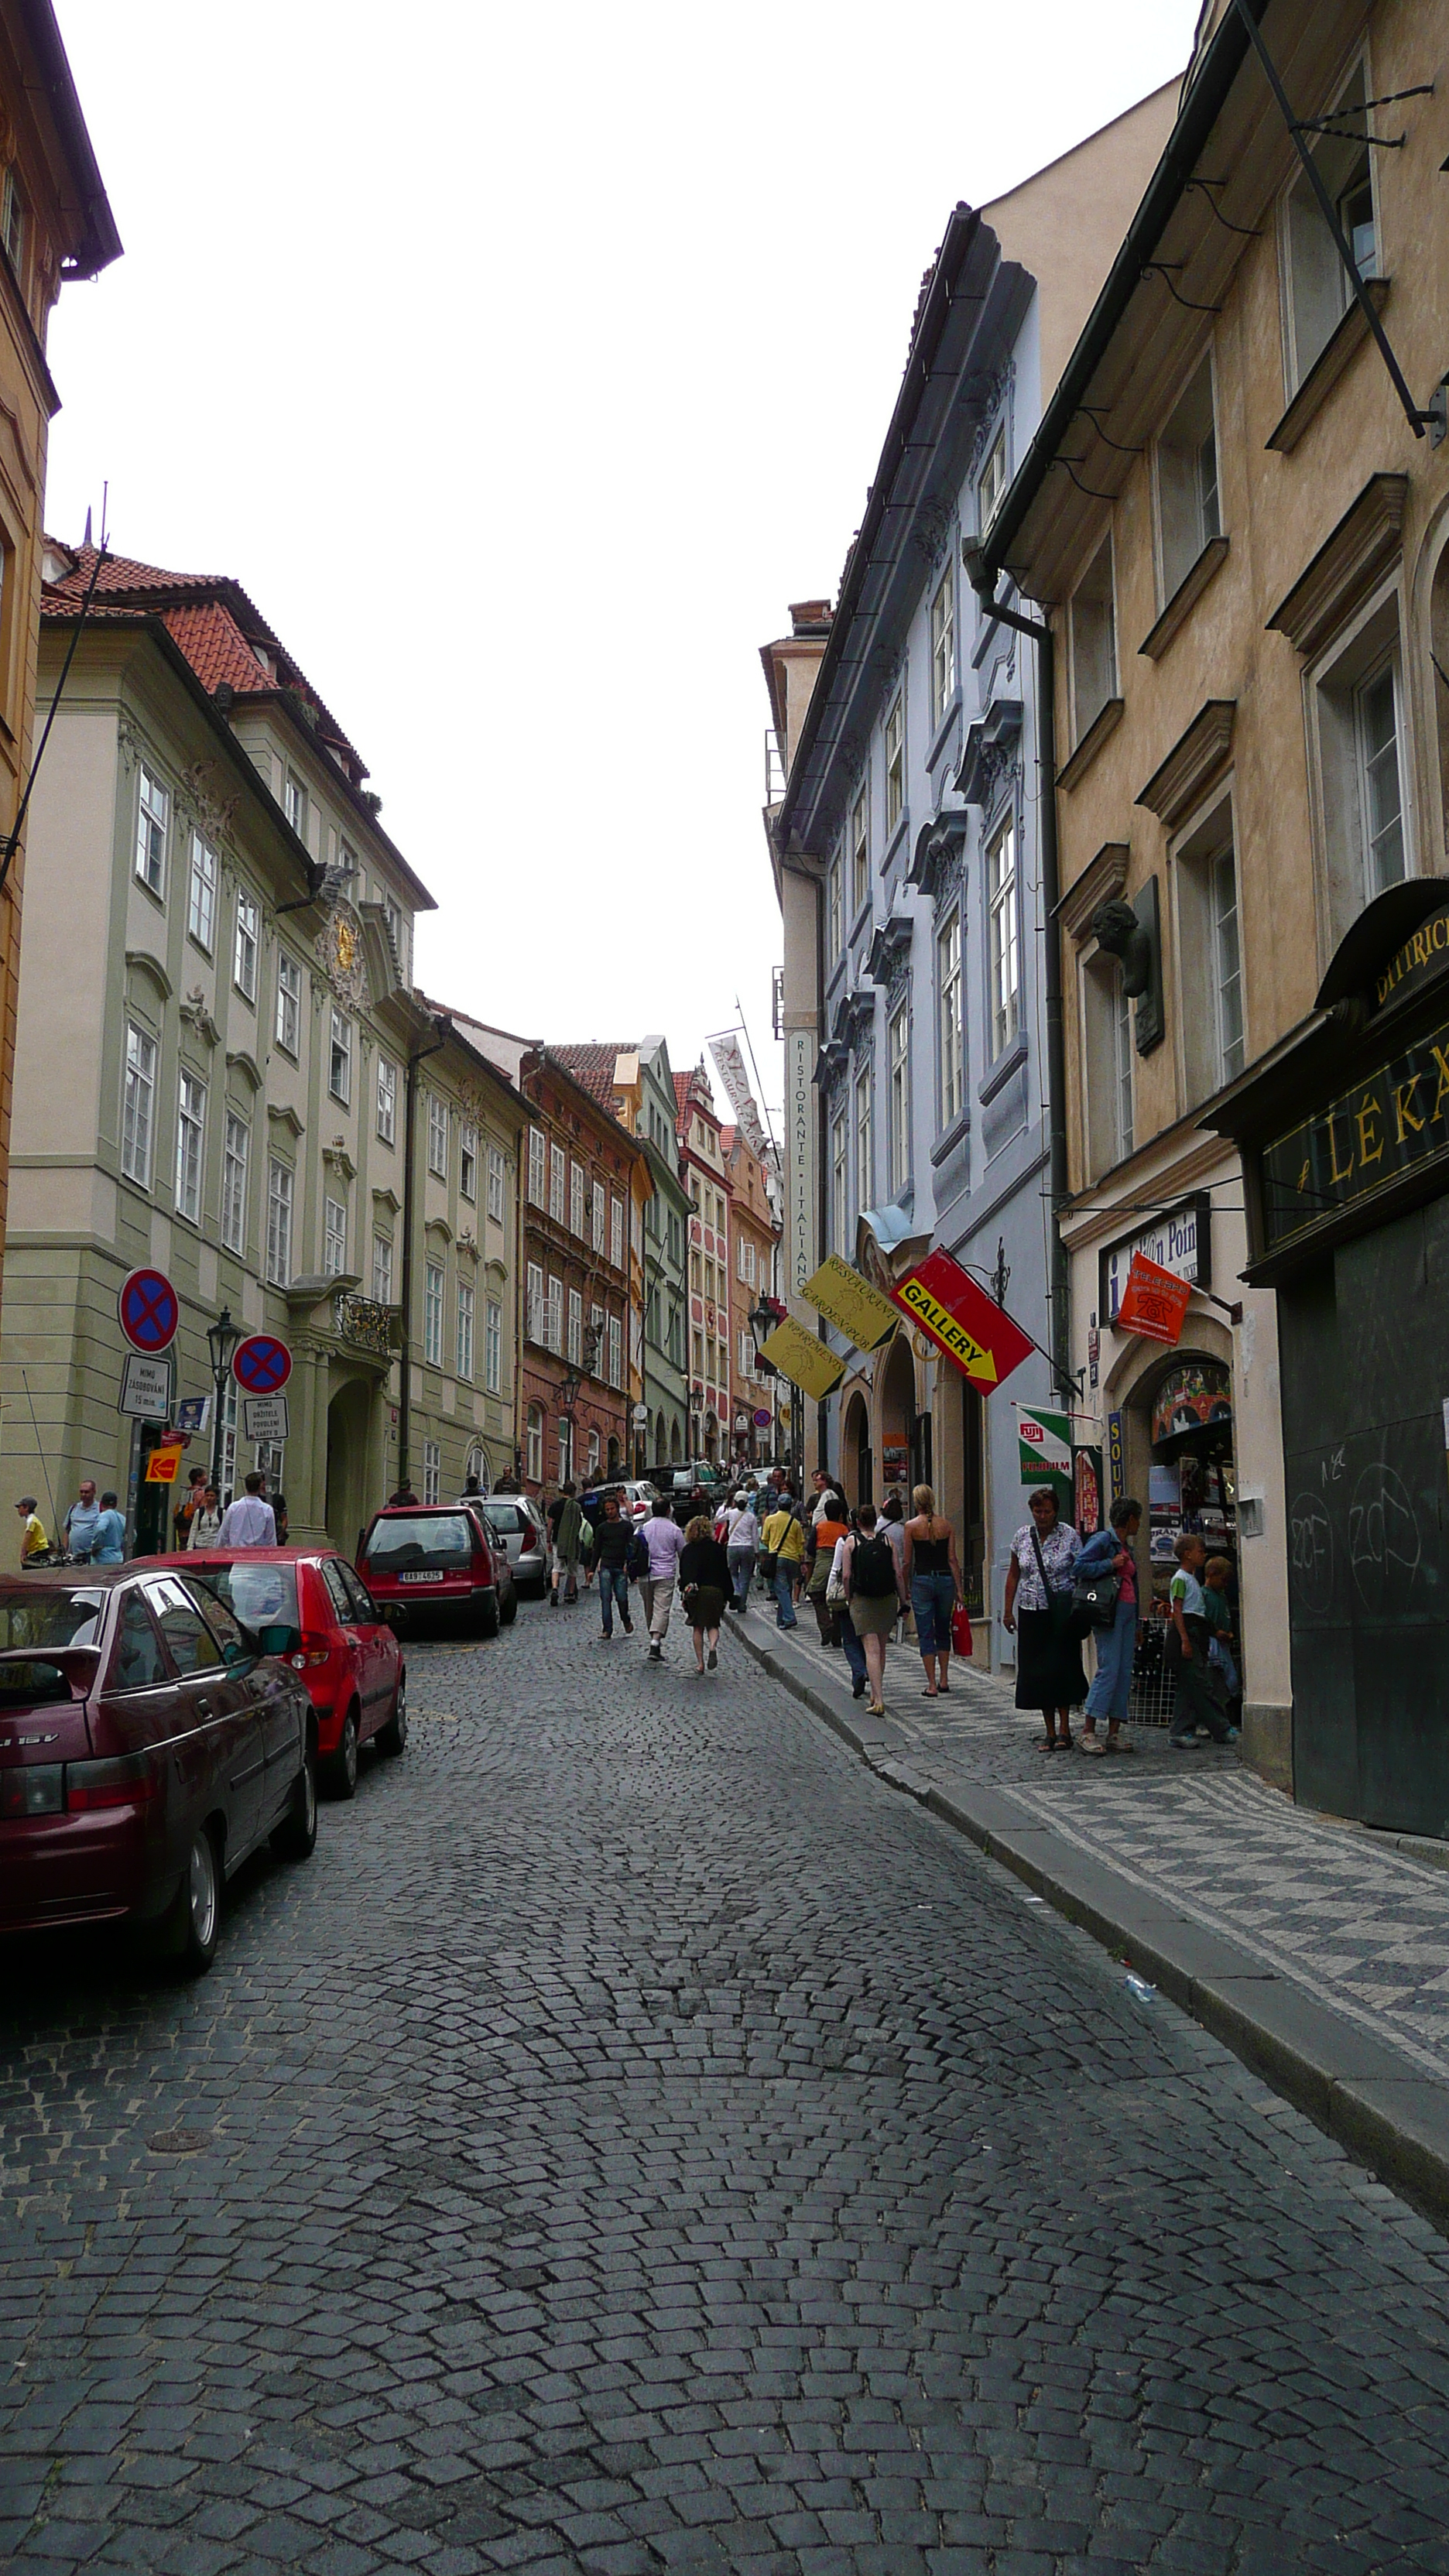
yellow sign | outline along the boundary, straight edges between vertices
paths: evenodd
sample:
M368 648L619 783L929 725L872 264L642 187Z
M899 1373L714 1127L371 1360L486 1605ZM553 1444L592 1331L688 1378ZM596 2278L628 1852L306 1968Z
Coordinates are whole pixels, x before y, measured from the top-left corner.
M898 1293L915 1318L920 1328L974 1380L995 1386L998 1375L994 1355L974 1339L954 1314L934 1297L921 1279L913 1275L904 1282Z
M839 1256L829 1255L804 1285L801 1294L860 1351L869 1353L882 1345L897 1329L898 1316L890 1301Z
M167 1484L175 1483L182 1452L182 1445L179 1441L156 1448L151 1455L146 1468L146 1481Z
M759 1348L760 1355L803 1392L818 1401L830 1394L845 1375L844 1365L817 1336L807 1331L796 1319L788 1317L776 1326Z

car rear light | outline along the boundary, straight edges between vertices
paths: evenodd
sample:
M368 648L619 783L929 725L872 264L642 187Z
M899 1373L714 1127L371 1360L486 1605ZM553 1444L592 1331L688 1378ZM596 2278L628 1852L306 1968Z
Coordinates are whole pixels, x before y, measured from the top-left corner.
M125 1757L68 1764L65 1768L65 1806L71 1813L149 1804L162 1794L162 1778L159 1766L149 1753L141 1753Z
M33 1815L60 1812L64 1804L64 1766L57 1764L8 1767L0 1771L0 1820L11 1820Z
M330 1640L304 1633L298 1648L287 1659L292 1669L298 1672L324 1667L330 1663L333 1650Z

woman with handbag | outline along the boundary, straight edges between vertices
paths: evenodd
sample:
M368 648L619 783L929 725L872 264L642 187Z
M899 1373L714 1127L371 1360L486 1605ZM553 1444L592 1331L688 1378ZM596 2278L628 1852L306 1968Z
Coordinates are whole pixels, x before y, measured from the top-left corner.
M726 1548L713 1535L710 1519L702 1513L691 1520L685 1531L685 1544L678 1561L684 1611L690 1624L698 1672L705 1673L707 1662L709 1671L717 1669L717 1650L725 1600L731 1588Z
M844 1498L835 1490L827 1490L822 1499L823 1507L808 1528L806 1542L806 1593L815 1613L821 1644L833 1648L837 1643L838 1593L832 1598L830 1583L836 1544L848 1535L849 1526Z
M1018 1709L1041 1711L1046 1731L1042 1751L1071 1750L1070 1710L1086 1700L1087 1686L1076 1629L1073 1584L1082 1541L1074 1527L1060 1521L1055 1493L1049 1486L1033 1492L1029 1500L1031 1520L1019 1530L1013 1542L1003 1607L1003 1626L1018 1637L1015 1704Z
M936 1512L933 1488L923 1483L913 1488L914 1517L905 1524L902 1573L909 1593L919 1648L925 1671L924 1697L949 1691L948 1675L954 1611L964 1592L952 1523Z
M1098 1663L1086 1701L1079 1751L1092 1754L1132 1750L1131 1740L1120 1733L1128 1708L1134 1664L1138 1614L1137 1567L1132 1545L1141 1525L1141 1505L1132 1497L1121 1497L1110 1507L1110 1530L1088 1542L1075 1570L1078 1586L1091 1581L1100 1598L1092 1613ZM1102 1618L1104 1579L1117 1586L1109 1623ZM1109 1721L1105 1743L1096 1735L1096 1718L1105 1715Z

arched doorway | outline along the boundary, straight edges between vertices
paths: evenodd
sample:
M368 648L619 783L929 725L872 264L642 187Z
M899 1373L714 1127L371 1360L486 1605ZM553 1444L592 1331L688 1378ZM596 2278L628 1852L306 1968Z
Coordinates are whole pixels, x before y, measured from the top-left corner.
M682 1461L682 1448L679 1422L677 1417L671 1426L669 1452L671 1465L679 1465Z
M373 1389L365 1379L354 1378L346 1382L330 1400L327 1419L326 1526L333 1545L350 1560L356 1555L360 1535L374 1507L386 1497L368 1491L368 1448Z
M842 1421L841 1471L848 1487L848 1499L856 1505L873 1500L869 1411L863 1393L856 1389L848 1401Z
M620 1444L617 1437L611 1436L608 1441L607 1458L607 1474L610 1479L617 1478L620 1467Z
M894 1489L907 1498L918 1450L914 1365L909 1340L899 1333L888 1348L880 1378L880 1462L883 1494Z
M704 1456L711 1463L716 1462L719 1442L718 1426L714 1413L708 1413L705 1418L704 1439Z
M475 1441L469 1449L465 1466L465 1479L470 1478L476 1479L480 1492L486 1496L491 1490L491 1471L489 1458L483 1444Z

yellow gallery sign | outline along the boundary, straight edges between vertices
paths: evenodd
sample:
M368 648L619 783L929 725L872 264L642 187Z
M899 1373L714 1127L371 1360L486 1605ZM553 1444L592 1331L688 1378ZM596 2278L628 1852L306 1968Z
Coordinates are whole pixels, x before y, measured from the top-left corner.
M897 1329L899 1315L889 1299L839 1256L829 1255L806 1282L801 1293L829 1323L833 1324L859 1351L870 1353L886 1341Z
M759 1347L759 1354L808 1396L818 1401L830 1394L844 1376L844 1365L821 1340L792 1317L785 1318Z

